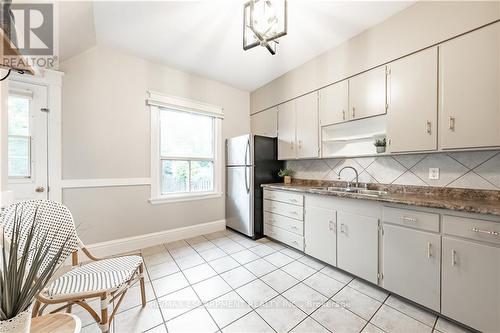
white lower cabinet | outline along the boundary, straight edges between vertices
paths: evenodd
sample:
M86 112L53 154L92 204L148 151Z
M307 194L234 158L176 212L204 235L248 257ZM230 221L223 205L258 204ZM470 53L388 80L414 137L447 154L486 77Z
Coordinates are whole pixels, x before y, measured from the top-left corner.
M440 311L440 268L441 246L441 235L422 231L388 224L384 224L383 229L383 287L404 297L414 301L436 311Z
M375 217L368 217L346 212L338 211L337 216L337 266L342 269L360 277L375 284L378 284L378 231L379 219Z
M264 210L264 235L268 236L297 249L303 252L304 246L303 203L303 196L295 193L291 193L284 191L276 191L265 189L263 206Z
M444 236L443 241L442 293L442 314L472 327L483 332L500 332L500 248L465 240Z
M381 204L362 200L338 198L319 195L300 195L290 192L265 190L264 230L265 234L328 264L332 265L437 312L445 316L483 332L500 333L500 218L475 214L457 214L452 211L440 211L403 205L385 206Z
M305 227L304 237L305 243L305 253L322 261L331 265L336 266L337 253L336 252L337 245L336 224L336 211L333 209L329 209L311 206L307 206L305 214Z

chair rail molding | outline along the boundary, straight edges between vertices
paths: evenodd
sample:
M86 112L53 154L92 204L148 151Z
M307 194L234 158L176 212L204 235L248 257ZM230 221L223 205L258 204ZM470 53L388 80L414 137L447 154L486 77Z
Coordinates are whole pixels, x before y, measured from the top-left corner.
M98 178L96 179L68 179L62 180L61 185L62 189L83 188L89 188L112 187L135 186L151 186L151 178Z

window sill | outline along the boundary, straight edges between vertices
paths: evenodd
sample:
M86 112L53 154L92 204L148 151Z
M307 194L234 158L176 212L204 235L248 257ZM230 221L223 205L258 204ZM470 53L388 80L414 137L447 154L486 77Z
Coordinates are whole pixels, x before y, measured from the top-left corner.
M154 198L150 198L148 201L153 205L172 203L181 202L194 201L219 198L224 194L215 192L213 193L207 193L196 195L191 194L189 195L179 195L165 196Z

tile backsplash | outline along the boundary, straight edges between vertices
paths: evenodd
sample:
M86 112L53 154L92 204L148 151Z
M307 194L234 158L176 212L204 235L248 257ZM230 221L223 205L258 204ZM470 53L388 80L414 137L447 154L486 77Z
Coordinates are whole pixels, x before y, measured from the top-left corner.
M300 179L329 180L337 180L339 171L346 166L352 166L358 170L360 182L367 183L446 187L494 190L500 190L500 151L476 151L472 152L439 153L372 157L306 160L292 160L286 162L287 167L295 171L294 177ZM340 179L344 181L354 181L355 175L351 169L347 169L342 172ZM439 168L439 179L435 180L429 178L429 168Z

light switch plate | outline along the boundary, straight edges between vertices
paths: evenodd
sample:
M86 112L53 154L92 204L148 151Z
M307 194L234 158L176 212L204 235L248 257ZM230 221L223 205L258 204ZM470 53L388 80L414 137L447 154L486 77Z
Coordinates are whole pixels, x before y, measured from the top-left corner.
M440 169L438 168L429 168L429 179L434 180L438 180L440 175Z

